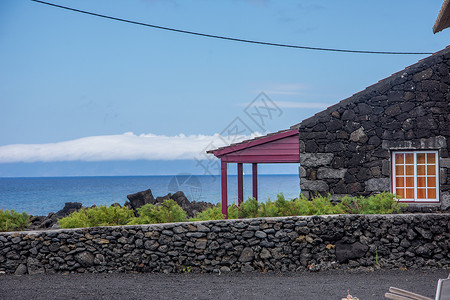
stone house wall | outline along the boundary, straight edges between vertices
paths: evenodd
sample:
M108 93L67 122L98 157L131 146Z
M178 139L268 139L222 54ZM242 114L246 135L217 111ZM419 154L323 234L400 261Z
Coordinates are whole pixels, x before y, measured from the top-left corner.
M450 253L449 249L450 231L449 214L402 214L398 215L342 215L248 219L128 226L105 227L27 232L0 233L0 273L19 274L82 272L182 272L279 271L313 271L348 268L413 268L417 267L450 268Z
M300 147L300 186L303 194L309 198L312 193L331 194L336 198L343 195L368 195L376 192L391 191L391 150L438 150L440 169L440 201L443 209L450 207L450 187L449 128L450 116L449 112L450 58L450 48L447 48L391 76L339 103L292 127L299 129Z

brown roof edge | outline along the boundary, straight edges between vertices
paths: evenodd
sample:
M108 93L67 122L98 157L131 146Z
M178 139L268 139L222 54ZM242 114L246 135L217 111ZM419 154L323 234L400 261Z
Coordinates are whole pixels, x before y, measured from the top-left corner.
M397 78L402 76L405 72L409 73L414 72L416 68L419 68L428 62L437 57L445 54L450 52L450 46L448 46L441 50L436 52L430 56L420 60L416 63L412 65L408 66L404 69L397 72L388 77L387 77L368 87L363 90L356 93L349 97L344 99L322 111L321 111L310 117L304 120L299 123L295 124L290 127L292 129L298 129L301 125L306 125L314 120L314 118L319 117L332 112L336 110L341 107L345 106L356 99L362 94L375 90L377 90L384 85L391 82ZM445 0L449 2L450 0Z
M207 150L206 153L215 155L218 154L219 156L225 154L229 152L233 152L244 148L251 147L274 140L282 138L289 135L298 134L298 130L290 129L281 130L276 132L267 134L263 136L256 137L252 139L242 141L242 142L232 144L227 146L220 147L216 149Z
M437 18L433 27L433 33L435 34L440 31L441 31L446 28L450 27L450 0L444 0L444 1L441 8Z

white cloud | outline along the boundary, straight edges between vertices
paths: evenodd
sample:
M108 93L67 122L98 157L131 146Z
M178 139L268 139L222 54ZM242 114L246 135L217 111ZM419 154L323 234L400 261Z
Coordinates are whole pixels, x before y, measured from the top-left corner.
M236 142L252 138L258 134L256 133L250 136L242 136L232 138L222 138L218 133L211 136L203 135L191 135L187 136L183 134L172 136L149 134L134 135L131 131L120 135L110 135L86 137L78 139L54 143L42 144L17 144L0 146L0 163L25 162L81 161L137 160L166 160L193 159L196 157L207 158L203 155L205 149L209 146L220 147L226 145L225 140Z

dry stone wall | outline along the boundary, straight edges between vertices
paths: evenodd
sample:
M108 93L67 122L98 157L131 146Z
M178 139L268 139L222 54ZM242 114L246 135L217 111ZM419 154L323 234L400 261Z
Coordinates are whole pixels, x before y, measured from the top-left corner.
M315 271L342 268L412 268L417 267L450 268L450 231L449 214L406 214L402 215L346 215L250 219L130 226L106 227L26 232L0 233L0 272L20 274L83 272L200 272L301 271L306 270Z

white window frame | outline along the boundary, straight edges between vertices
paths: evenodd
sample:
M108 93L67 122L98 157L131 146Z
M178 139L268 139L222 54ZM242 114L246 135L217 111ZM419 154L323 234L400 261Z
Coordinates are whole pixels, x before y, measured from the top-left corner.
M414 199L408 198L399 199L399 201L404 202L431 203L429 202L436 203L440 202L440 180L439 155L438 151L433 150L423 151L416 151L400 150L396 151L391 151L391 174L392 182L391 180L392 192L394 194L396 194L397 187L396 186L396 161L395 154L409 154L414 153ZM428 154L430 153L435 154L436 162L435 166L436 170L435 169L436 175L436 199L418 199L417 194L417 155L422 153Z

